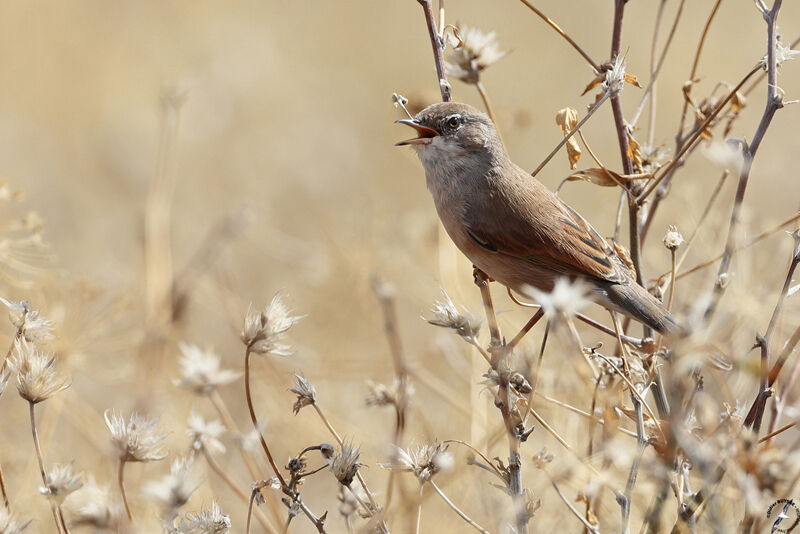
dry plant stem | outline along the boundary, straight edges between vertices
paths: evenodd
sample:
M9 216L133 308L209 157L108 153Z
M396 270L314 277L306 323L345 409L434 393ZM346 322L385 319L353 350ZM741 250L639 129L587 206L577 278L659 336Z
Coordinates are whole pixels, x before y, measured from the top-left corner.
M480 532L485 534L489 534L489 531L482 527L468 516L453 503L431 479L428 483L453 511L467 523Z
M221 468L210 454L203 448L203 454L210 467L244 503L248 503L248 495L240 488L236 484L226 472ZM256 517L268 533L273 534L278 534L277 530L269 521L265 514L260 509L256 507L255 512Z
M513 339L506 345L505 349L509 354L516 346L521 340L535 325L543 316L545 314L541 308L535 312L531 319L527 322Z
M672 310L673 301L674 297L675 281L676 265L676 251L674 248L670 250L671 254L671 274L669 284L669 292L667 308L668 312Z
M542 394L535 391L535 395L552 404L559 406L584 417L599 425L604 425L606 420L593 415L590 413L575 407L569 404ZM617 427L617 431L632 437L637 437L636 433L624 428Z
M800 262L800 238L795 238L795 244L790 264L784 284L774 309L764 337L768 345L783 307L784 302L791 285L795 270Z
M256 495L257 490L253 490L250 496L248 505L248 509L246 523L246 534L251 534L251 520L254 502ZM288 528L288 522L284 531L285 532Z
M750 144L744 147L744 163L742 167L730 220L727 241L718 273L717 280L727 275L735 248L736 234L739 221L741 208L749 180L751 168L758 149L777 110L783 107L782 97L777 86L777 62L776 57L777 31L777 17L782 4L782 0L774 0L772 8L765 14L767 25L767 102L760 122ZM716 283L711 303L705 313L707 320L713 314L719 301L725 290L726 284Z
M672 25L666 42L657 62L655 60L655 54L658 35L666 0L662 0L659 6L657 17L656 28L654 32L651 50L651 77L632 119L630 122L631 126L636 125L646 102L650 102L649 112L648 135L648 145L652 147L655 125L655 116L656 92L657 80L667 54L673 41L683 10L685 4L685 0L681 0Z
M491 293L489 286L489 280L488 276L475 266L473 272L474 281L480 291L485 312L491 339L489 343L491 348L501 347L503 338L500 330L493 304Z
M420 534L421 518L422 512L423 498L424 484L420 483L419 487L418 500L416 511L414 534Z
M245 386L246 400L251 419L255 429L259 436L261 445L267 457L273 471L283 487L286 487L286 482L273 458L270 450L261 431L260 425L257 418L252 401L250 383L250 360L251 352L250 347L247 347L245 355Z
M342 439L319 407L315 401L312 405L318 415L337 442L341 446L344 444ZM378 508L378 507L373 495L359 470L355 473L358 481L368 498L374 510ZM374 515L372 509L371 509L363 503L361 503L366 513L372 516ZM354 494L360 503L361 500Z
M417 0L422 7L425 17L430 40L432 47L438 83L443 101L447 102L451 101L451 92L449 83L447 82L443 56L444 45L445 45L443 38L438 33L431 4L431 0Z
M33 402L29 402L29 410L31 427L34 445L40 470L42 480L45 487L47 486L47 478L40 444L38 434L35 418L35 405ZM57 508L51 501L50 506L59 533L63 532L60 523Z
M748 80L762 68L760 64L756 64L728 94L716 108L709 115L702 124L696 127L692 134L690 135L677 153L672 159L670 163L658 171L659 176L649 184L641 194L636 199L637 203L641 205L644 201L670 174L681 162L683 157L695 144L701 137L702 133L713 121ZM653 208L649 211L652 215Z
M501 133L500 133L499 126L494 114L487 94L483 85L480 80L476 82L476 88L480 95L482 99L488 115L489 115L490 119L494 124L501 142L503 145L504 143Z
M792 223L800 220L800 214L793 216L772 228L763 232L752 238L744 245L737 247L736 251L740 251L748 248L758 243ZM722 259L723 254L720 254L681 273L676 275L676 279L679 279L701 270L713 264ZM662 276L669 274L665 272Z
M527 0L522 0L520 1L535 13L566 40L591 66L595 73L600 73L600 68L597 64L574 40L551 19Z
M379 280L373 280L373 287L381 305L384 322L384 327L396 376L398 381L398 401L395 405L396 421L393 442L398 447L402 447L403 436L405 429L405 423L407 403L408 368L405 361L401 338L397 326L397 321L394 300L389 291L381 290ZM383 513L385 517L392 501L395 477L395 471L390 471L387 483L386 498Z
M666 195L668 191L668 185L678 166L674 166L669 172L665 173L662 184L657 189L647 214L643 222L643 234L645 236L661 201ZM714 19L722 0L717 0L705 24L695 55L689 79L690 81L695 79L700 58L709 29ZM686 115L689 103L687 99L684 99L679 128L675 138L676 147L674 153L680 153L684 147L685 138L683 136Z
M742 91L745 96L748 96L756 87L760 86L760 82L767 76L767 72L762 72L751 84L750 86ZM800 44L800 37L797 37L788 47L793 50L797 48L798 44Z
M59 519L65 533L66 534L70 534L70 531L67 525L67 524L63 511L61 507L58 507L57 511L58 513Z
M127 496L124 485L124 469L126 462L121 459L119 463L117 477L124 506L129 520L133 523L133 517L128 501Z
M8 495L2 470L2 467L0 467L0 491L2 494L3 502L6 509L10 508Z
M240 431L225 403L218 391L212 390L208 396L210 401L219 414L228 430L235 435L241 435ZM263 477L250 454L243 446L241 440L235 440L250 475L254 481L262 479ZM268 505L274 521L282 521L282 516L271 493L265 489L261 489L260 492Z
M769 428L769 432L773 433L787 401L788 394L793 388L796 381L800 375L800 358L795 363L795 364L789 379L782 387L776 402L772 405L772 414ZM795 331L790 340L785 346L781 355L775 365L776 367L780 364L781 368L775 369L775 377L779 373L789 355L800 340L800 326Z
M601 98L591 107L587 113L578 123L575 127L566 134L556 146L531 174L534 178L559 151L567 142L571 137L577 133L584 124L610 96L610 92L605 92Z
M585 519L569 500L564 496L553 479L550 476L551 483L556 492L562 501L568 508L575 517L577 517L588 531L594 534L600 534L600 531Z

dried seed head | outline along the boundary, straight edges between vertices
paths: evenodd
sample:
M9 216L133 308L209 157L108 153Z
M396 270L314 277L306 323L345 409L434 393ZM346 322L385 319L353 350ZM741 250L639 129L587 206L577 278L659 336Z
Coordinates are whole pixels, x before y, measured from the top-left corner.
M441 290L443 299L435 303L432 309L433 317L429 318L423 317L428 323L437 326L454 330L459 335L463 338L469 340L474 340L480 330L482 321L468 312L460 313L451 299L444 290Z
M383 467L394 470L413 472L421 483L425 483L438 472L450 470L453 466L453 456L448 450L448 445L441 442L436 442L418 447L411 447L406 450L400 448L396 448L394 457L391 463L379 464Z
M509 51L501 51L497 42L495 32L485 33L477 28L462 27L457 33L453 43L454 50L448 55L445 63L447 74L469 84L477 84L480 80L480 75L483 70L507 55Z
M57 374L55 368L55 356L51 354L45 354L38 351L23 338L15 340L15 349L16 355L11 364L13 370L17 375L17 388L20 396L32 403L39 403L51 397L57 393L69 387L70 383L68 379Z
M296 414L305 406L316 404L316 391L313 385L302 375L295 375L295 382L293 387L288 390L298 395L293 407L294 414Z
M527 288L536 301L540 304L546 315L553 317L557 317L561 316L570 317L574 315L590 303L587 298L588 288L580 281L571 282L565 278L560 278L555 283L552 291L548 293L544 292L532 287Z
M258 430L251 425L251 429L245 434L241 434L236 438L243 449L251 453L257 452L261 448L260 442L261 436L266 427L264 423L260 421Z
M31 521L23 523L18 522L8 509L4 506L0 504L0 534L19 534L29 525Z
M179 347L181 352L179 363L181 367L181 378L173 381L175 385L189 390L199 395L206 395L218 387L235 381L242 373L220 369L221 358L211 350L202 350L198 346L181 343Z
M554 459L554 454L547 452L546 448L544 448L533 457L533 463L537 468L542 469L549 463Z
M190 532L196 532L199 534L227 534L231 528L231 521L229 516L223 513L218 504L213 500L211 507L208 511L204 509L199 512L190 512L186 514L187 524Z
M251 352L258 354L265 354L270 353L285 356L290 354L290 347L279 342L285 333L304 316L292 316L286 306L281 300L281 292L275 294L271 302L261 312L248 309L241 334L241 339Z
M609 70L605 74L605 78L602 84L603 89L613 95L618 94L624 88L626 63L623 56L618 55L615 59Z
M578 111L572 108L568 107L560 110L556 115L555 120L563 135L567 135L578 123ZM574 170L576 167L581 155L581 150L574 135L567 142L567 151L570 168Z
M89 476L88 481L81 489L70 495L65 504L70 520L70 526L76 527L85 526L103 530L116 530L121 518L122 510L112 499L113 492L111 492L109 486L98 486L93 477Z
M667 232L666 232L662 241L665 247L670 250L673 251L680 247L684 240L683 236L678 232L677 227L673 225L669 225Z
M179 458L174 460L170 467L170 472L159 480L148 483L143 490L146 494L163 505L165 513L164 519L172 520L176 517L180 508L185 505L198 486L191 473L192 458Z
M775 47L775 56L776 66L780 67L785 61L791 60L800 55L800 51L796 50L784 45L783 43L778 40ZM768 70L768 57L766 54L761 61L761 65L764 70Z
M25 301L16 302L7 300L0 297L0 301L9 309L9 318L11 322L17 329L21 336L27 341L39 344L46 343L54 338L53 331L53 325L51 321L39 315L39 312L31 309L29 303Z
M74 492L83 486L82 477L82 473L75 474L73 470L73 465L71 464L54 464L46 474L46 485L39 488L39 492L51 500L58 506L62 504L66 496Z
M330 468L336 479L343 485L349 487L356 475L361 464L359 463L360 453L358 448L349 443L343 443L340 450L334 454L330 460Z
M197 452L204 451L212 455L224 453L227 450L219 438L224 434L225 428L220 421L216 420L207 422L198 414L192 412L188 419L188 425L187 434L191 441L191 449Z
M116 414L108 409L103 416L111 433L111 440L117 450L120 460L124 462L146 462L164 459L168 455L162 443L166 435L158 430L156 418L151 419L133 412L127 422L121 415Z

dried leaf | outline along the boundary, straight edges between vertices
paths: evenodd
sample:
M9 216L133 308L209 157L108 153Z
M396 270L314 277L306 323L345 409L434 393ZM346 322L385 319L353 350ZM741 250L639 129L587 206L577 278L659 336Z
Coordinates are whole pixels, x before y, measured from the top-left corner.
M557 189L558 192L564 183L574 181L584 181L604 187L612 187L635 180L648 179L652 178L652 173L643 173L628 175L622 175L608 169L598 168L588 168L576 172L564 179Z
M619 425L619 415L614 404L609 404L605 405L604 411L602 433L603 441L607 442L613 438Z
M642 86L639 82L637 77L635 75L629 74L625 74L624 77L625 82L638 88L642 88Z
M577 125L578 121L578 112L574 108L566 107L557 112L555 119L563 135L565 135Z
M568 107L559 111L556 115L555 120L563 135L567 135L578 123L578 111L572 108ZM570 169L574 170L576 167L581 155L581 150L575 137L571 137L566 144Z
M683 84L682 89L684 96L685 100L694 107L696 107L696 103L691 97L690 95L693 85L699 81L699 79L694 79L688 81Z
M584 95L601 84L602 84L607 74L603 72L599 74L589 83L581 94L582 97Z
M731 108L734 114L739 114L740 110L746 107L746 97L738 90L733 96L730 101Z
M627 153L628 157L632 160L636 168L640 170L643 168L643 164L641 147L638 143L630 133L628 133L628 144Z
M570 169L573 170L577 168L577 165L581 155L581 150L574 136L568 140L566 145Z

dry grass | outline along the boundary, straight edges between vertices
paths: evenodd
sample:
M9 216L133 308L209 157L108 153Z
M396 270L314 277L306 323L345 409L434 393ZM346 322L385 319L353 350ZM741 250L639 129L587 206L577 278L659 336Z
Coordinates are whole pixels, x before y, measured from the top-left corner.
M209 524L236 532L439 532L767 532L797 488L799 308L793 278L798 252L795 105L800 78L795 61L759 63L770 39L789 44L800 34L800 8L793 3L741 5L719 1L586 2L578 14L567 2L448 3L431 2L427 19L414 0L388 3L277 3L223 8L212 4L143 2L128 6L10 4L4 8L0 69L11 82L0 89L6 183L0 189L0 296L7 298L11 321L0 330L7 353L0 375L8 379L0 400L0 486L17 523L29 532L211 532ZM629 252L636 272L694 331L687 339L660 340L592 305L579 311L606 326L605 333L580 320L572 303L541 319L495 284L475 287L470 267L439 228L414 156L393 148L391 93L401 89L411 113L440 98L433 67L461 40L460 67L448 81L454 99L490 108L510 155L553 189L570 173L570 160L581 170L558 193ZM431 38L451 41L442 58L431 56ZM496 31L497 49L469 27ZM0 505L0 534L13 531ZM736 140L738 159L725 149L724 139ZM798 516L788 506L782 528ZM625 80L614 57L625 58Z

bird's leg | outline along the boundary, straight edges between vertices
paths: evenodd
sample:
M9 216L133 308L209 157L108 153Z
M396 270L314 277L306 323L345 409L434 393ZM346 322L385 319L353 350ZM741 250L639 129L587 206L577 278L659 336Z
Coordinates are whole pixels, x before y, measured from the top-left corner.
M473 275L474 281L480 290L491 337L489 350L491 352L495 351L503 346L503 340L497 319L489 286L490 278L482 271L477 267L473 265Z

